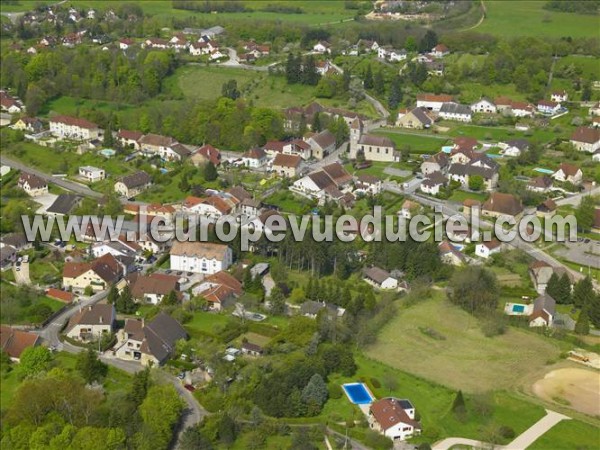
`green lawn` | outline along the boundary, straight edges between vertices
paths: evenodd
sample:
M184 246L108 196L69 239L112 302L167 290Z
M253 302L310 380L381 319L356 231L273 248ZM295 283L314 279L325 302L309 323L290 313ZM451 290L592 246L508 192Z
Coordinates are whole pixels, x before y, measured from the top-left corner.
M367 350L368 355L389 365L453 388L471 392L483 392L501 389L509 389L529 384L549 370L546 361L558 358L560 353L558 344L540 336L518 329L509 328L503 335L490 338L484 337L477 319L447 301L443 293L437 291L433 297L400 311L395 318L382 329L377 343ZM428 327L443 335L446 339L436 340L420 331L420 327Z
M472 199L477 200L483 202L487 198L487 194L483 193L468 192L457 189L453 193L449 200L452 201L461 203L468 199Z
M287 190L278 190L273 194L265 199L264 198L264 203L278 206L283 211L298 215L306 214L310 211L314 204L315 203L310 200L295 194Z
M534 442L527 450L570 450L574 448L581 450L590 450L597 449L600 442L600 428L577 420L571 420L560 422Z
M195 312L192 321L187 322L184 326L190 335L193 337L205 334L213 334L216 326L220 326L227 325L233 318L228 314L223 313L223 314L203 312Z
M527 0L525 1L485 1L487 13L485 18L481 25L475 28L474 31L491 34L502 37L513 36L531 36L539 38L548 37L557 38L567 36L584 38L598 35L598 28L600 24L598 16L556 12L543 9L545 2Z
M422 154L431 154L439 152L442 146L448 142L447 137L442 137L424 133L403 131L399 129L395 129L392 131L376 131L375 134L383 135L391 139L395 144L397 148L401 148L407 145L411 148L411 153Z

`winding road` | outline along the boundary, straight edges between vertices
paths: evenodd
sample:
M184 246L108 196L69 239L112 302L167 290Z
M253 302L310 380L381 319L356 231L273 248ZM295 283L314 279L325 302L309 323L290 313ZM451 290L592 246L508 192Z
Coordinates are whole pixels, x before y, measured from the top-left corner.
M86 349L73 345L67 342L61 342L59 338L60 331L70 318L83 308L89 307L105 299L108 295L108 291L103 291L87 299L81 301L67 309L60 314L44 327L40 328L37 332L49 345L57 349L71 353L78 353ZM179 448L179 444L183 433L186 429L197 425L208 413L196 400L192 394L187 390L183 386L179 379L169 374L162 370L158 369L158 373L161 378L174 386L182 400L186 403L186 407L180 419L180 423L177 432L177 437L175 441L174 448ZM118 359L108 354L100 354L99 358L105 363L114 367L132 374L144 369L140 363L133 361L126 361Z

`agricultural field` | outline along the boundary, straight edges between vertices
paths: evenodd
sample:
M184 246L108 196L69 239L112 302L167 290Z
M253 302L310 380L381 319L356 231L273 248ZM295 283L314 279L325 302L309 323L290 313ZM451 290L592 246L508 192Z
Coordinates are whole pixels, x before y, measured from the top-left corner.
M558 345L528 332L511 328L503 335L490 338L485 337L480 328L478 320L445 300L443 292L436 292L433 297L401 311L381 332L377 343L367 350L368 355L389 365L450 387L470 392L483 392L501 389L509 389L532 383L539 374L548 370L547 362L558 358L561 350ZM439 338L434 338L422 331L427 329L433 330Z
M546 2L527 0L525 1L485 1L486 17L480 25L473 28L474 31L505 37L510 36L532 36L540 38L546 37L559 38L565 36L587 38L598 34L598 17L587 15L549 11L542 8Z

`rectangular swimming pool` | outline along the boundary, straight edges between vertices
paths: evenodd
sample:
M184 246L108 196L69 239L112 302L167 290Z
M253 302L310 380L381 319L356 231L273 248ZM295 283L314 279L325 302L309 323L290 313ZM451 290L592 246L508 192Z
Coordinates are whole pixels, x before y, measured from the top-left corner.
M371 394L367 388L364 383L349 383L342 385L342 386L350 401L354 404L369 404L373 402L374 398Z
M516 304L512 306L512 311L516 313L523 313L525 309L525 306L523 305L518 305Z

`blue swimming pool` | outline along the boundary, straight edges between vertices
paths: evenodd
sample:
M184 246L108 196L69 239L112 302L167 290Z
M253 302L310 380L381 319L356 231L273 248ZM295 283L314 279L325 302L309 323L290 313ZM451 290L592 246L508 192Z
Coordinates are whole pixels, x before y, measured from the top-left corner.
M441 150L443 151L441 152L447 153L451 153L451 152L453 148L453 146L442 146Z
M342 386L348 397L350 401L354 404L368 404L372 403L374 399L373 397L364 383L349 383Z
M512 311L516 313L523 313L525 309L525 306L523 305L518 305L516 304L512 306Z
M99 151L104 156L108 158L109 158L115 155L116 153L117 152L113 149L109 149L107 148Z
M534 168L533 170L540 173L547 174L552 174L555 172L549 169L539 168Z

